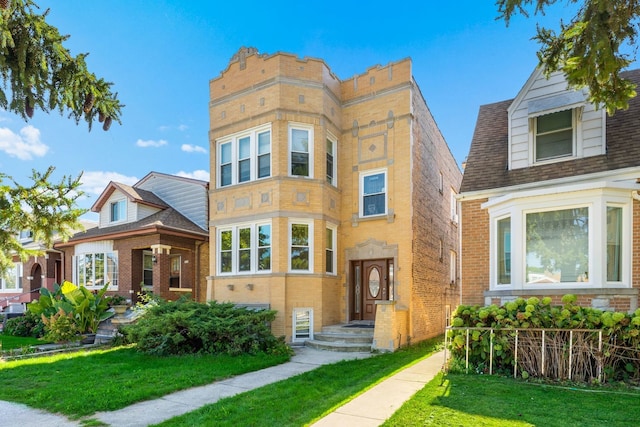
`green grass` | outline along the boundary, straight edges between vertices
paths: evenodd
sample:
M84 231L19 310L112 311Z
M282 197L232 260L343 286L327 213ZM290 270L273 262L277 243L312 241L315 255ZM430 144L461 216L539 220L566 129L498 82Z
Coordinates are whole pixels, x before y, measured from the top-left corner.
M301 426L321 417L347 402L395 372L412 364L430 354L442 343L442 338L421 342L414 346L391 353L378 355L365 359L338 362L334 364L322 366L312 371L232 397L226 398L185 415L176 417L159 425L164 427L171 426L200 425L231 426Z
M1 334L0 335L0 350L4 351L14 349L35 345L42 344L44 342L36 338L30 337L19 337Z
M586 388L564 387L519 381L504 377L455 374L445 375L441 373L408 401L386 422L383 426L465 426L504 427L537 426L554 427L579 426L583 427L598 426L628 426L637 425L640 415L640 391L629 389L624 392L606 388Z
M73 418L78 418L99 411L111 411L125 407L136 402L160 397L178 390L210 383L228 377L272 366L290 360L288 355L228 356L185 356L157 357L146 355L127 347L117 347L108 349L83 351L17 361L0 362L0 400L17 402L55 413L61 413Z

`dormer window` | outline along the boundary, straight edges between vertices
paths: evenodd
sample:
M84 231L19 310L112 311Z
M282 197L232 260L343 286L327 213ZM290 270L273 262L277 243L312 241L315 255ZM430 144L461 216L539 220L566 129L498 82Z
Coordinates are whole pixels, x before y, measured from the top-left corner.
M125 199L114 202L112 202L110 206L110 222L114 222L123 221L126 217L126 208Z
M574 129L573 110L565 110L535 117L535 128L534 132L535 138L535 162L565 157L569 157L574 155Z

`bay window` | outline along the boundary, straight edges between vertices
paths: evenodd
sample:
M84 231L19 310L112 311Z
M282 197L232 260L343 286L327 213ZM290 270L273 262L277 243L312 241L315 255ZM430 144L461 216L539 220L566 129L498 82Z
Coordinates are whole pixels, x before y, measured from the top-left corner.
M218 274L247 274L267 272L271 270L271 223L248 223L219 228L217 240L217 254Z
M613 287L631 287L631 256L632 230L631 199L628 192L604 187L578 192L559 192L551 196L530 196L526 193L499 201L486 203L491 219L491 289L559 289Z
M270 125L258 127L219 139L217 145L216 167L218 188L264 178L271 176L271 134Z
M105 253L88 253L80 254L74 257L74 264L75 280L78 285L96 289L103 287L105 283L109 283L111 287L118 287L118 257L116 252L107 252Z

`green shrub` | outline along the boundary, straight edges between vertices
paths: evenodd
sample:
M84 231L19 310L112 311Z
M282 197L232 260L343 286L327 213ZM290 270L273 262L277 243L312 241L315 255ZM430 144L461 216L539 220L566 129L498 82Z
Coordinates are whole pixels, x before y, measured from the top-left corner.
M44 325L40 317L28 311L24 315L5 320L3 332L8 335L26 337L41 338L44 334Z
M58 312L48 317L43 314L41 315L45 328L44 340L58 343L76 341L80 339L79 330L76 322L73 313L66 313L61 308Z
M460 305L452 315L452 326L459 328L487 328L471 330L469 334L469 362L475 371L484 371L491 357L493 372L513 372L514 362L514 345L515 329L520 330L519 337L521 341L528 340L535 342L533 331L527 334L526 330L539 329L549 330L546 336L550 346L569 341L569 330L593 330L594 333L574 334L574 339L578 344L587 346L598 343L598 331L602 330L603 347L602 356L591 356L578 360L575 354L573 362L581 362L582 375L587 379L596 376L597 367L594 365L599 357L609 380L640 381L640 361L637 356L640 346L640 309L631 314L598 310L593 308L576 305L576 295L566 295L562 297L563 306L551 306L551 298L519 298L500 306L493 305L485 307ZM450 349L454 357L466 360L467 335L464 329L455 329L448 332L451 344ZM519 367L523 358L529 357L529 361L533 367L540 365L540 355L533 355L537 347L519 356ZM526 375L537 376L535 370L530 369ZM559 348L558 354L567 353L566 349Z
M290 352L290 350L282 338L276 338L271 332L269 324L275 317L276 312L272 310L255 311L236 307L231 303L222 303L212 302L205 304L192 301L187 298L182 298L174 302L160 302L148 309L139 321L135 324L122 327L121 330L127 342L136 343L139 350L148 354L169 355L198 353L217 354L224 353L229 355Z

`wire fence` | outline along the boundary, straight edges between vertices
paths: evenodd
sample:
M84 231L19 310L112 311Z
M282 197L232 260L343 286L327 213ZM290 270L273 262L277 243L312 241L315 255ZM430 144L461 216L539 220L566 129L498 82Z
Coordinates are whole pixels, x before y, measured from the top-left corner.
M569 380L583 382L604 381L614 376L620 376L622 372L626 380L639 381L640 352L636 349L617 345L615 337L604 335L603 330L583 329L508 329L449 327L446 336L446 350L459 360L464 360L465 371L469 372L470 367L488 373L512 371L514 377L520 376L526 378L530 376L558 380Z

